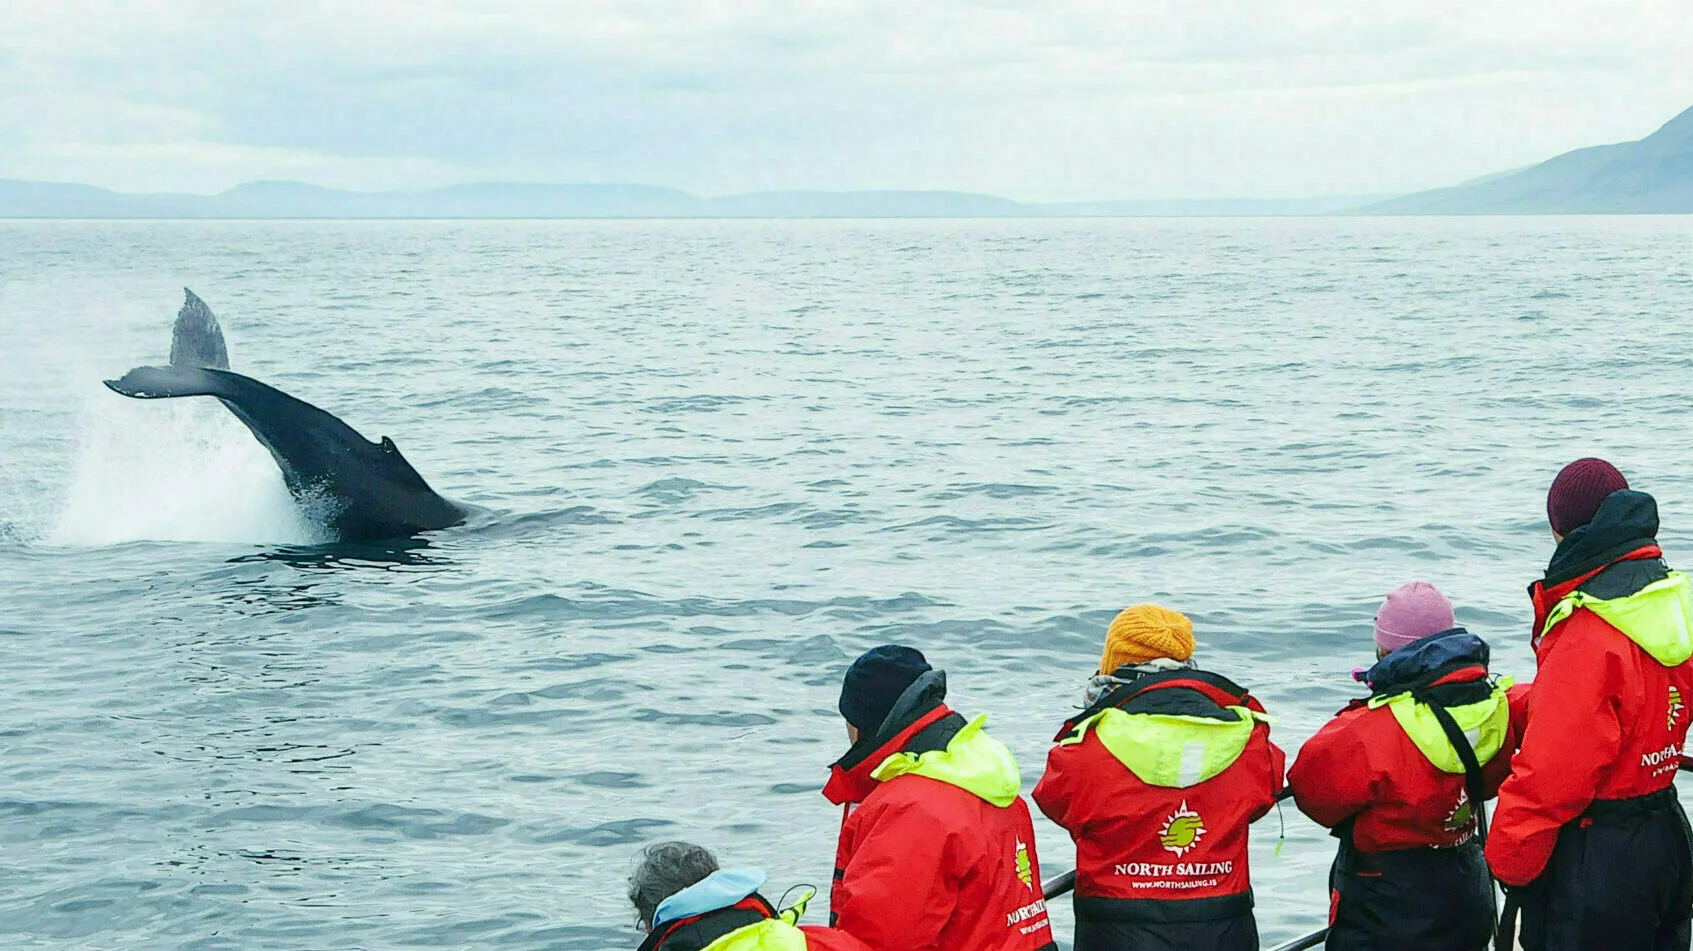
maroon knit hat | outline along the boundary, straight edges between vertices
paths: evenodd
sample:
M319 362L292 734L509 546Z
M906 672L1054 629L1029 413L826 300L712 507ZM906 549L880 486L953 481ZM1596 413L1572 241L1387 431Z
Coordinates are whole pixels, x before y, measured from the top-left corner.
M1605 499L1614 492L1629 488L1626 478L1612 464L1597 458L1587 457L1575 461L1564 467L1555 479L1548 493L1547 512L1551 526L1556 533L1564 535L1590 522Z

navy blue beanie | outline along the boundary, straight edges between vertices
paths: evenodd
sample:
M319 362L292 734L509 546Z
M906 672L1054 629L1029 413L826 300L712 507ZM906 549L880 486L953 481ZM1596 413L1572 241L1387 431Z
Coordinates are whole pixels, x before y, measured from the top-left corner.
M932 669L920 651L905 646L886 645L873 648L862 655L848 669L844 678L839 704L841 715L864 735L872 735L882 724L903 692L920 677Z

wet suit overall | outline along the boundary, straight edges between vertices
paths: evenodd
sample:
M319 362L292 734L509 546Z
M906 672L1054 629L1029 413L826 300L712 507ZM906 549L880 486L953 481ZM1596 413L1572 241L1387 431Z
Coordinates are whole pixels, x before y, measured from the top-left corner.
M833 768L824 796L847 809L840 834L831 904L833 926L861 940L875 951L1056 951L1046 911L1030 813L1020 794L1020 776L1010 751L983 731L984 716L968 721L945 706L945 672L929 670L903 691L878 730L866 733Z
M1331 927L1326 947L1334 951L1481 951L1493 940L1495 897L1478 838L1478 800L1492 796L1506 776L1514 739L1506 686L1488 679L1489 646L1460 627L1416 641L1389 654L1363 675L1373 694L1346 707L1302 747L1288 777L1298 808L1341 840L1331 872ZM1443 714L1457 730L1442 725Z
M1673 785L1689 726L1688 697L1693 694L1693 588L1687 576L1667 568L1655 538L1659 526L1656 502L1646 493L1623 489L1606 498L1589 525L1575 529L1558 545L1543 579L1529 588L1535 610L1534 647L1539 671L1533 684L1513 693L1513 715L1526 724L1510 776L1501 788L1487 855L1494 876L1509 887L1509 903L1522 907L1522 947L1530 951L1688 949L1693 903L1693 839Z
M1032 797L1043 812L1072 835L1077 847L1075 951L1256 951L1258 944L1248 866L1249 825L1270 810L1283 783L1284 755L1271 741L1263 707L1241 687L1218 675L1191 669L1137 675L1126 667L1115 674L1124 680L1063 726Z

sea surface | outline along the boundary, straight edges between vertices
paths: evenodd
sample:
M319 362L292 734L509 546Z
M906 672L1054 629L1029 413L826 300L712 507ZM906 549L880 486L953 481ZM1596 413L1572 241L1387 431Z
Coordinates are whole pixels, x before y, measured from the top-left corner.
M632 949L639 941L623 888L634 854L649 841L689 838L770 873L772 898L794 882L828 886L839 815L817 792L847 741L834 707L843 666L870 645L907 642L948 671L956 708L987 713L1033 787L1057 724L1074 709L1115 610L1148 599L1191 613L1205 665L1251 686L1277 718L1273 736L1289 752L1353 695L1378 600L1401 581L1430 579L1454 597L1460 621L1494 643L1496 670L1532 677L1525 590L1550 552L1543 491L1563 462L1599 453L1660 499L1671 561L1693 562L1693 217L1632 218L837 222L0 222L0 945L10 949ZM234 367L333 411L370 438L389 434L439 491L480 509L469 524L398 546L334 546L292 505L267 454L215 401L125 401L99 382L164 358L184 284L222 318ZM1290 808L1258 824L1252 864L1266 945L1321 925L1332 840ZM1073 862L1070 842L1042 819L1038 855L1049 878Z

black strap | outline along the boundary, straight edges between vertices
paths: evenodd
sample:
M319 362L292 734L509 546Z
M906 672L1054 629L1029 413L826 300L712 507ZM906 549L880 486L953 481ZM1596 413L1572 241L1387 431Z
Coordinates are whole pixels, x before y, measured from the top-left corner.
M1520 903L1515 889L1506 888L1503 909L1496 930L1495 947L1514 948Z
M1477 837L1485 849L1488 831L1485 797L1485 781L1480 764L1473 747L1446 707L1422 691L1415 691L1412 698L1428 707L1453 747L1464 769L1466 789L1477 824ZM1515 937L1505 932L1505 919L1503 916L1495 931L1495 948L1509 948L1513 946L1505 939ZM1511 919L1510 928L1514 932L1515 910L1508 893L1506 903L1506 915Z
M1472 745L1445 706L1419 692L1414 698L1428 707L1453 747L1464 769L1466 790L1478 823L1478 835L1484 846L1487 838L1487 825L1485 803L1485 782L1479 762Z

